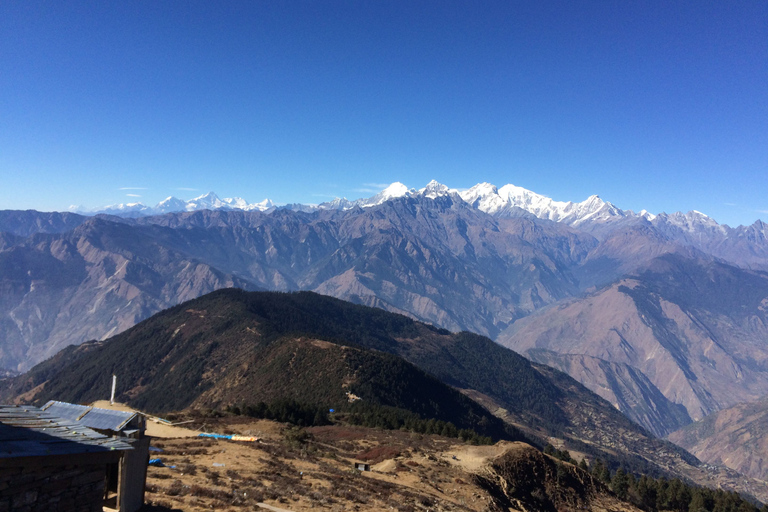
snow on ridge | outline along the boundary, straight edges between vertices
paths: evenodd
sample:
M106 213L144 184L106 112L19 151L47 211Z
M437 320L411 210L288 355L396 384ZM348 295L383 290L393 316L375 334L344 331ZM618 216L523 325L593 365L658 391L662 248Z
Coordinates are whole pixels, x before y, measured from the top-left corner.
M481 183L459 194L470 205L492 215L503 215L515 207L526 211L540 218L573 225L577 225L586 221L603 222L626 217L626 213L594 195L579 203L556 201L550 198L512 184L508 184L499 188L489 183Z
M670 214L662 213L656 216L655 221L661 224L668 224L689 232L697 232L712 231L719 232L723 234L727 233L727 227L718 223L713 219L705 214L696 210L692 210L687 213L677 212Z
M69 209L80 213L91 214L105 213L129 217L155 215L183 211L196 211L201 209L268 212L281 208L309 212L319 210L349 210L356 207L370 208L401 197L423 197L431 199L447 196L493 216L503 217L521 215L521 210L539 218L574 226L584 225L591 226L615 222L625 219L638 218L655 224L663 223L691 232L722 230L727 229L708 216L695 210L684 214L680 212L654 215L645 210L635 213L631 210L623 210L593 194L582 202L559 201L512 184L507 184L501 187L487 182L479 183L466 190L453 189L432 179L423 189L410 189L401 182L394 182L372 197L353 200L338 198L316 205L294 204L279 207L268 199L255 203L249 203L240 196L222 199L212 192L184 201L171 196L158 203L155 207L149 207L141 203L116 204L89 211Z
M353 202L361 206L366 207L375 206L383 203L389 200L406 196L410 191L405 185L399 182L394 182L383 190L383 191L375 195L368 199L360 199Z
M108 214L122 216L147 216L178 212L188 212L208 209L213 210L222 210L265 211L276 208L272 200L266 199L258 203L249 203L240 197L220 199L214 192L210 192L186 201L170 196L158 203L153 208L141 203L124 203L106 206L89 210L78 207L70 207L70 211L75 211L85 215Z

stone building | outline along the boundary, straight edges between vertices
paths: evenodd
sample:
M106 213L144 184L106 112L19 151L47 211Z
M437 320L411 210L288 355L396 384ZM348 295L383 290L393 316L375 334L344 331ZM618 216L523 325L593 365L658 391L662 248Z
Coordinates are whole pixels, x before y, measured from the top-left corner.
M147 466L149 459L149 438L145 437L146 419L142 414L132 411L107 409L55 401L49 401L40 409L52 415L91 429L101 434L118 438L134 449L125 451L119 460L108 465L104 489L105 509L115 510L121 512L134 512L141 508L144 502Z
M130 445L122 441L96 432L86 427L54 416L35 407L0 405L0 512L18 511L23 512L72 512L76 511L101 512L103 508L108 466L118 463L124 455L134 449Z

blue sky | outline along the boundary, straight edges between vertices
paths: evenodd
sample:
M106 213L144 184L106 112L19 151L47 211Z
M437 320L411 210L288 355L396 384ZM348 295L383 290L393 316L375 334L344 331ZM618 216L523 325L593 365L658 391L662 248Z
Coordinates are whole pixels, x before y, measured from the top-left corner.
M353 198L373 195L378 185L399 181L417 189L433 179L460 189L485 181L499 185L513 183L560 200L580 201L594 193L622 208L655 212L697 209L731 226L768 218L768 4L764 1L601 1L577 2L337 0L307 1L43 2L10 0L0 3L0 209L62 210L75 203L89 207L137 200L151 205L170 195L186 199L208 192L260 201L317 203L338 196Z

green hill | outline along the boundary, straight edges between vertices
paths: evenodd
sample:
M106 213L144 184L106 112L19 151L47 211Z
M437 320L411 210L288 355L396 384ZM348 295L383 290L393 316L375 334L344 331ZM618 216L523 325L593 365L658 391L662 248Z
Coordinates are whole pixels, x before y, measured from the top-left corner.
M245 408L263 402L267 404L290 401L326 411L330 408L352 415L395 415L400 418L434 419L496 439L526 439L522 434L458 391L395 355L346 344L340 339L325 341L316 336L286 333L281 325L255 313L243 299L250 295L230 291L167 310L106 342L94 342L68 349L52 359L39 365L11 386L16 391L33 388L44 381L46 385L34 396L37 403L55 399L79 403L87 403L108 396L112 374L117 375L120 389L116 399L148 412L161 413L188 408Z
M76 402L86 402L108 396L112 373L118 375L119 400L150 411L160 412L195 407L223 407L288 399L329 406L345 403L347 391L363 397L363 403L394 407L452 423L461 428L474 428L484 435L501 436L504 428L496 418L444 383L460 389L509 422L534 435L561 437L568 447L596 457L652 474L681 474L700 463L681 449L651 436L607 403L565 374L531 362L484 337L467 333L449 333L399 315L307 292L294 293L248 292L227 288L161 312L107 342L94 342L68 349L12 381L0 399L22 396L39 403L52 398Z

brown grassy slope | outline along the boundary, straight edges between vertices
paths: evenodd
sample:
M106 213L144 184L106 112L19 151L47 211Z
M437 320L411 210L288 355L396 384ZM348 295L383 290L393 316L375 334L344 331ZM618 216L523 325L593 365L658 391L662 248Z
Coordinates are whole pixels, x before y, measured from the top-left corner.
M543 498L560 511L577 505L587 510L632 511L636 510L613 497L610 492L578 468L557 462L523 443L500 443L494 446L477 447L437 436L422 436L404 432L333 426L307 429L308 438L293 429L272 422L229 419L223 424L208 424L219 431L258 435L264 439L259 443L239 443L196 438L155 440L153 444L165 450L160 455L166 465L176 465L175 469L149 467L147 503L194 512L205 510L252 510L259 501L294 512L313 510L487 511L508 510L509 500L499 488L509 488L518 475L538 475L524 489L518 486L512 510L523 510L520 505L537 503ZM361 473L352 470L353 461L368 461L374 471ZM557 465L566 466L558 481ZM567 483L563 479L563 472L573 476Z

